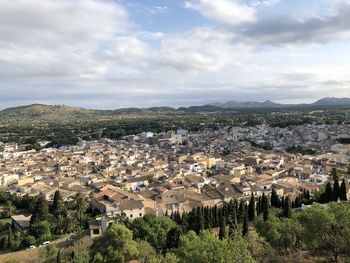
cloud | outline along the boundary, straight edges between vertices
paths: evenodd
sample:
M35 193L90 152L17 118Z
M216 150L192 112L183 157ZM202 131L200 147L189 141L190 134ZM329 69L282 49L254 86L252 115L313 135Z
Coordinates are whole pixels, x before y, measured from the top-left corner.
M186 1L185 6L186 8L195 10L199 12L204 16L210 19L212 19L220 23L231 26L236 26L245 23L251 23L256 21L256 11L254 7L249 6L238 0L193 0L191 1Z
M197 11L205 17L217 22L217 27L227 33L236 35L235 42L243 42L255 45L279 45L318 43L324 43L333 41L339 37L349 36L350 28L350 2L347 0L327 0L313 1L295 0L291 5L289 1L271 0L259 0L247 5L243 1L235 0L194 0L185 2L186 7ZM318 4L328 11L323 11L321 7L316 10L311 9Z
M347 26L348 3L338 1L333 11L317 16L304 16L300 19L279 17L269 13L274 7L282 5L284 1L251 0L249 6L242 1L225 0L215 1L187 1L187 6L216 21L216 25L207 26L200 23L189 30L163 31L164 27L151 29L134 24L129 13L133 10L122 6L120 1L104 0L41 0L40 5L37 0L0 1L0 107L39 102L48 103L64 103L79 106L110 109L129 106L149 106L164 105L177 106L229 100L249 100L313 98L338 94L342 96L350 95L347 88L349 63L350 59L346 53L347 41L340 45L311 48L302 45L291 48L286 44L316 41L326 41L337 35L343 36ZM219 4L209 14L210 6L215 2ZM236 10L227 13L226 4ZM241 10L232 21L232 15ZM169 13L174 12L169 5Z
M299 20L296 16L278 17L260 17L257 23L240 31L241 36L250 43L275 45L288 44L322 43L336 40L339 37L343 37L350 32L350 4L344 3L337 5L334 13L328 15L318 16L312 16Z

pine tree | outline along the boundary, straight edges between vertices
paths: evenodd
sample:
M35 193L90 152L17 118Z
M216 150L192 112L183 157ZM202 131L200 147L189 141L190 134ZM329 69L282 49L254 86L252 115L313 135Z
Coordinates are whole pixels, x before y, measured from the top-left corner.
M227 230L226 225L225 218L226 217L222 216L220 221L219 234L219 238L222 240L227 238L228 234L227 235Z
M284 200L283 215L284 217L289 218L291 217L291 203L289 197L287 196Z
M255 205L255 200L254 195L252 192L251 196L248 209L248 217L250 221L253 221L255 218L255 214L256 210Z
M343 179L340 187L339 196L340 200L345 201L347 201L347 189L345 179Z
M242 236L246 236L248 233L248 214L246 210L245 214L243 222L242 235ZM249 209L245 209L247 210Z

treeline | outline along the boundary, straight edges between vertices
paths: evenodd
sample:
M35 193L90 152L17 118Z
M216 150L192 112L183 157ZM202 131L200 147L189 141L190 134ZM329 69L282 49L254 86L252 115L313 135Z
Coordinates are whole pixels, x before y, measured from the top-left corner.
M76 194L74 201L63 201L59 191L57 190L54 195L54 199L52 203L48 202L44 194L40 194L36 197L32 197L27 195L20 197L15 194L11 195L3 191L0 191L0 204L4 204L4 209L1 218L6 219L15 214L16 210L26 211L27 214L31 214L30 226L27 233L16 231L10 223L0 225L2 231L7 231L7 238L2 238L0 244L0 248L2 252L9 252L19 250L34 245L39 245L46 241L49 241L57 238L64 234L73 233L77 234L78 236L82 235L83 231L88 228L88 222L93 219L93 214L89 206L88 200L81 194Z

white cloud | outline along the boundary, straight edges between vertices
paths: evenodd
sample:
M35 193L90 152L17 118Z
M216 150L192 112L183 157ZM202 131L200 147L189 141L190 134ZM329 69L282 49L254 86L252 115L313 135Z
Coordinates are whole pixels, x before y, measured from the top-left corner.
M185 2L185 7L191 9L195 10L199 12L204 16L210 19L212 19L220 23L232 26L235 26L246 23L251 23L256 21L256 11L254 7L249 6L238 0L193 0Z

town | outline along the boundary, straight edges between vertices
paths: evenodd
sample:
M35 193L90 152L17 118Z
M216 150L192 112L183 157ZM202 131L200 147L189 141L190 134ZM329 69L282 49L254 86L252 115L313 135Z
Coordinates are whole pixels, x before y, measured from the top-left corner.
M350 128L346 125L305 125L288 128L274 128L263 125L245 128L239 127L224 127L219 130L206 129L195 133L182 129L172 132L155 134L148 132L124 137L120 140L102 139L98 141L81 141L76 145L57 148L45 148L39 151L32 150L26 151L23 146L12 143L2 144L0 171L0 184L2 189L13 194L34 196L42 193L48 201L53 201L54 193L59 189L63 200L73 200L78 192L89 198L93 210L108 217L123 215L132 220L150 213L159 216L188 212L197 207L208 207L219 206L234 199L249 200L251 194L257 197L264 195L270 196L273 188L281 196L289 196L292 201L305 190L315 193L331 179L331 171L334 167L348 174L350 161L349 155L350 145L339 143L339 139L346 140L350 135ZM312 149L313 154L288 153L286 150L296 146L306 149ZM30 220L30 215L14 215L13 220L17 218ZM264 150L258 145L271 145L271 150ZM49 142L40 142L44 145Z

